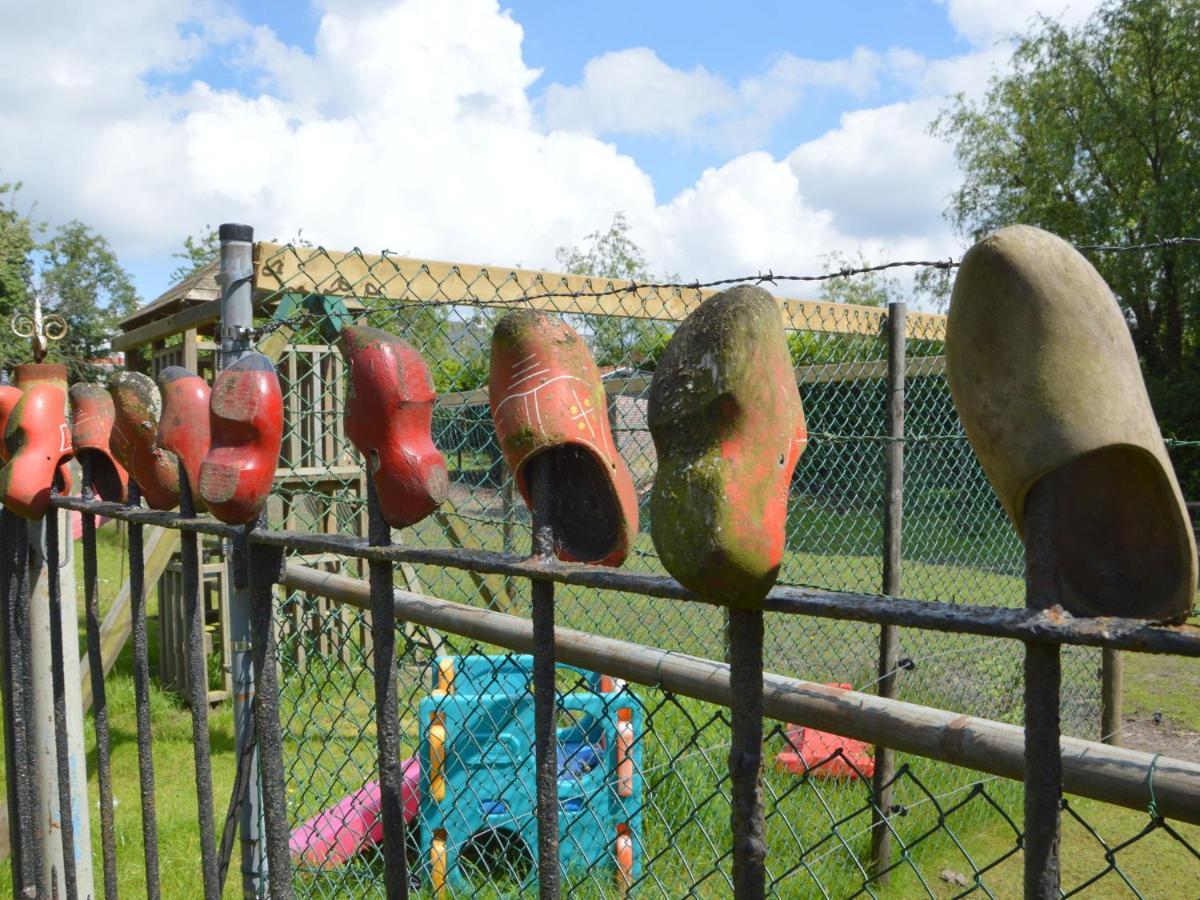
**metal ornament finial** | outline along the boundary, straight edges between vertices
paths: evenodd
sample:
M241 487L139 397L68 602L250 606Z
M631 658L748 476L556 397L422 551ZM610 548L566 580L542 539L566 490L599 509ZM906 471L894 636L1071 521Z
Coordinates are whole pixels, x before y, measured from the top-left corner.
M33 313L19 313L13 316L10 325L12 332L19 337L29 339L31 343L33 359L36 364L42 362L49 348L49 342L61 340L67 334L68 324L65 318L60 315L53 313L43 315L40 300L35 294Z

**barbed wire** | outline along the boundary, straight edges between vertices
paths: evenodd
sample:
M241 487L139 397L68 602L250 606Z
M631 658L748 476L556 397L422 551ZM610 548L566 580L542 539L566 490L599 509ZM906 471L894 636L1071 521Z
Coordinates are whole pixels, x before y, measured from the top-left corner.
M558 298L599 298L635 294L640 291L697 291L739 285L778 285L782 283L816 283L903 268L923 268L948 272L961 265L961 260L948 257L943 259L899 260L864 266L844 267L829 272L806 274L777 274L771 269L751 275L737 276L705 281L645 281L629 280L626 284L593 290L549 290L528 293L511 300L472 300L469 305L480 306L507 306L519 303ZM1074 245L1082 253L1128 253L1200 245L1200 237L1177 236L1136 244L1096 244ZM282 319L270 321L248 331L251 337L262 338L279 329L325 318L326 314L304 310ZM356 310L348 310L343 315L353 317L419 305L422 301L413 300L399 303L375 305Z

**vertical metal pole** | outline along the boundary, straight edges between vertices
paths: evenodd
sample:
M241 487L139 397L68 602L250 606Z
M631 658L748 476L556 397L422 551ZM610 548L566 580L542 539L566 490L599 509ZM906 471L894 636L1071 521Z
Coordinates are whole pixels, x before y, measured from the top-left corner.
M28 898L48 896L47 879L43 868L45 837L42 818L38 816L37 747L33 732L33 683L30 659L31 633L29 602L28 530L26 522L0 506L0 552L3 563L3 619L0 623L4 641L5 737L5 756L8 769L9 830L12 856L14 892Z
M1124 659L1121 651L1105 648L1102 651L1101 706L1101 741L1114 746L1121 746L1122 708Z
M735 900L758 900L765 896L765 863L766 849L763 794L761 777L763 729L763 656L764 618L761 609L728 608L728 644L730 661L731 719L731 744L728 764L731 782L731 811L733 888Z
M533 681L535 712L535 758L538 840L539 897L543 900L556 900L560 895L557 745L557 700L555 679L554 582L533 580L531 584L532 601ZM532 519L532 552L535 557L546 559L554 556L554 532L549 516L552 488L550 467L535 458L530 464L531 489L533 502Z
M72 806L71 763L69 757L67 729L66 686L64 675L64 634L59 574L59 515L57 510L51 508L44 519L45 537L45 556L47 580L51 658L51 674L59 819L61 829L63 878L65 886L65 898L79 897L79 886L77 881L75 815ZM72 652L77 652L73 645Z
M897 596L901 593L903 484L904 472L906 329L906 303L893 301L888 307L887 429L889 438L884 447L883 556L881 590L886 596ZM875 751L875 770L873 778L872 838L871 867L881 884L886 884L891 861L891 835L888 818L893 799L892 781L895 773L895 755L892 749L877 745ZM880 629L878 667L878 695L892 699L896 693L896 673L899 645L899 627L885 624Z
M388 562L370 561L369 566L372 618L371 622L381 803L383 830L384 885L388 900L407 898L409 893L403 796L403 773L400 756L400 731L395 652L396 630L393 601L393 566ZM391 532L380 507L373 476L367 477L368 531L371 546L387 547L391 542Z
M130 521L127 526L129 564L130 606L134 660L134 677L137 742L147 898L154 900L161 896L159 869L149 689L150 681L145 597L143 538L143 526ZM129 504L135 507L140 505L139 489L132 480L129 486Z
M260 832L261 802L258 753L251 740L255 686L252 656L250 594L246 587L239 587L227 567L227 577L231 586L229 607L232 679L234 696L234 721L235 743L238 760L250 753L249 767L253 776L241 807L239 826L241 853L242 890L244 897L261 897L265 874ZM225 224L219 227L220 251L219 281L221 289L220 350L219 368L226 368L250 350L248 331L253 326L252 275L253 230L249 225ZM226 544L226 563L232 563L233 547Z
M283 553L281 549L248 544L247 537L256 525L247 525L243 537L237 542L236 551L240 558L235 564L241 576L240 583L249 588L251 608L251 632L255 681L254 721L258 744L267 867L267 892L269 897L290 900L293 894L289 848L290 824L287 812L285 776L282 757L282 737L279 716L279 686L274 621L274 585L282 577ZM265 512L258 523L265 524Z
M110 743L105 678L101 648L95 514L85 512L82 516L83 563L87 645L92 690L94 727L96 737L97 777L99 794L104 888L106 900L116 900L118 895L110 753ZM86 453L81 461L83 497L93 499L92 457Z
M204 607L200 600L200 580L199 537L195 531L180 531L183 592L187 622L188 682L192 722L192 734L196 780L203 889L206 900L220 900L220 885L217 858L208 725L208 679L207 662L204 652ZM181 459L178 463L180 491L180 515L191 518L195 516L194 501L185 466Z
M1024 679L1025 757L1024 795L1024 895L1027 900L1056 900L1060 895L1059 851L1062 778L1060 739L1060 704L1061 672L1060 645L1025 643ZM1045 483L1035 485L1027 499L1025 524L1027 608L1046 609L1060 602L1060 586L1055 543L1056 518L1053 492L1039 490Z

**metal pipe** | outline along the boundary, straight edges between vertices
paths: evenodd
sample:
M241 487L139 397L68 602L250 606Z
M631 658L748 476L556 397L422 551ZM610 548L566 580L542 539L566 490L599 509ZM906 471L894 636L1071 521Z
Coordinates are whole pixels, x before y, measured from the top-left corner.
M1146 653L1200 657L1200 627L1189 625L1160 625L1143 620L1111 617L1074 617L1064 612L935 602L777 585L763 602L764 612L891 625L1033 642L1102 647ZM557 583L706 603L711 603L667 576L535 558L519 558L491 551L395 545L387 548L370 548L365 539L348 535L256 530L249 537L250 543L284 548L303 553L333 553L352 558L419 564L550 581ZM60 508L82 510L127 521L229 537L238 530L211 519L184 519L172 513L133 509L117 504L65 496L54 501Z
M217 858L208 722L208 671L204 648L205 621L203 605L200 600L201 566L197 534L181 533L181 548L182 586L187 624L188 686L192 725L192 737L200 835L201 871L205 900L219 900L221 892ZM193 493L183 461L178 460L181 516L191 517L195 515Z
M558 830L557 736L556 732L557 700L555 669L554 582L540 580L531 582L532 605L531 616L535 721L534 725L539 897L543 900L557 900L560 894ZM555 537L549 514L552 497L552 474L549 465L535 458L530 464L530 484L533 502L531 552L534 557L543 560L553 558Z
M383 830L384 884L388 900L406 899L409 893L403 796L403 773L401 760L397 678L395 653L396 621L392 611L393 570L391 563L372 561L369 565L372 645L379 776ZM388 546L391 542L391 532L381 510L373 476L368 476L367 483L369 541L374 546Z
M888 306L888 357L886 414L888 435L893 439L884 444L883 532L881 592L887 596L900 596L902 589L902 546L905 412L906 306L905 302L890 302ZM880 884L887 884L891 859L891 832L888 818L893 802L893 782L896 764L894 750L877 744L874 757L871 851L871 868ZM877 694L886 698L895 698L900 636L897 624L880 625Z
M112 787L109 728L104 669L101 649L95 516L90 513L82 513L82 536L86 630L96 748L104 890L106 900L116 900L118 893L114 824L114 803ZM83 495L92 496L92 455L85 454L81 462Z
M729 608L727 616L731 723L731 742L728 763L731 785L732 878L734 895L737 900L757 900L766 895L766 848L763 791L761 777L763 729L763 650L764 620L762 611L757 609Z
M1024 776L1024 731L1021 727L767 673L764 677L764 714L777 721L791 722L873 743L885 743L896 750L1020 781ZM1064 787L1068 792L1144 812L1147 804L1147 782L1153 765L1155 793L1162 816L1200 826L1200 764L1073 738L1061 738ZM723 663L559 627L555 631L555 653L560 662L712 703L730 705L729 667ZM393 610L398 618L522 653L530 653L534 644L531 623L526 619L396 589L393 593ZM365 582L289 563L281 582L287 587L365 609L370 605L369 588Z
M226 576L232 586L229 599L229 634L231 646L231 674L233 690L235 746L239 760L249 753L253 780L248 786L240 817L242 892L244 897L261 897L265 874L260 838L261 796L258 752L248 748L255 692L251 637L251 601L247 589L239 587L228 570ZM220 285L220 369L227 367L250 351L250 331L253 326L253 229L247 225L226 223L219 227L220 255L218 280ZM233 547L227 543L225 557L228 565L232 565ZM221 532L230 538L237 538L240 528Z
M128 545L130 600L134 662L134 677L138 759L146 883L146 893L149 900L156 900L161 896L155 800L155 783L153 762L149 689L149 674L143 542L143 525L131 521L128 530ZM129 486L129 503L136 507L140 501L138 486L131 480Z

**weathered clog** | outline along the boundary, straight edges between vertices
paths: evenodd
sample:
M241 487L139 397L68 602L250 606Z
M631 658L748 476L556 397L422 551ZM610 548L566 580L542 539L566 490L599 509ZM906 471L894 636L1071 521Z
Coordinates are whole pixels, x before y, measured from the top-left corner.
M557 555L563 560L619 566L627 555L638 528L638 502L632 476L614 444L600 374L584 341L566 323L534 310L512 311L498 322L493 335L489 384L489 403L501 449L524 501L532 509L529 472L531 464L550 466L553 489L549 512Z
M432 441L432 412L436 394L428 366L418 352L404 341L384 331L363 326L345 326L341 333L341 344L350 372L344 416L345 432L366 461L377 492L383 516L390 526L397 528L413 525L433 512L448 497L449 483L445 460Z
M0 464L7 462L8 458L4 435L9 416L22 395L22 391L17 387L10 385L0 385Z
M8 416L4 437L8 459L0 473L0 496L10 512L27 519L40 519L47 510L53 484L63 493L70 491L70 478L66 463L72 456L71 432L67 419L66 367L54 364L31 364L16 367L17 382L22 394Z
M119 371L110 376L109 391L113 399L115 417L110 446L115 457L126 469L150 507L157 510L171 510L179 504L178 462L174 455L158 446L158 428L162 409L160 392L154 381L145 374L129 371Z
M158 425L157 446L172 454L183 464L197 509L204 509L197 494L200 466L210 447L210 425L209 414L211 391L206 381L182 367L172 366L163 369L157 377L162 403L162 410Z
M1054 549L1064 608L1076 615L1117 615L1162 620L1182 619L1192 607L1197 575L1196 549L1188 515L1145 388L1129 328L1109 287L1089 262L1067 242L1039 228L1015 226L998 231L972 247L964 257L953 290L947 329L947 374L954 403L972 446L1011 521L1023 537L1030 514L1043 502L1053 518Z
M262 354L250 353L218 374L213 385L210 404L211 446L200 467L198 483L200 497L215 517L229 524L248 524L257 519L268 498L280 454L283 425L282 396L276 371L270 361Z
M76 458L90 465L93 490L99 498L106 501L122 503L126 501L128 486L128 473L112 454L110 443L115 417L115 410L111 396L105 388L95 384L77 383L70 388L68 395L71 417L71 433Z
M760 287L735 287L707 299L680 325L659 360L649 393L648 425L657 453L658 469L651 499L652 536L663 565L682 585L725 605L752 608L759 605L774 583L781 564L786 535L787 503L792 475L807 442L805 420L778 303Z

